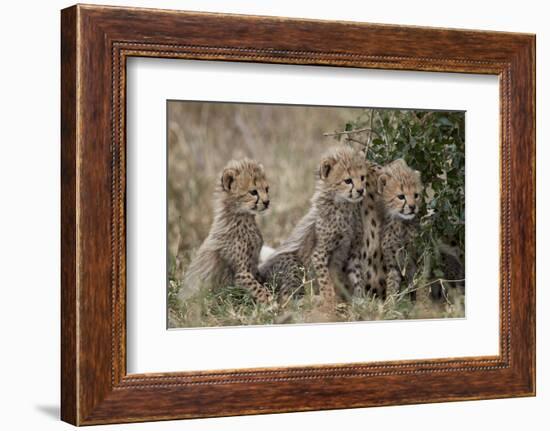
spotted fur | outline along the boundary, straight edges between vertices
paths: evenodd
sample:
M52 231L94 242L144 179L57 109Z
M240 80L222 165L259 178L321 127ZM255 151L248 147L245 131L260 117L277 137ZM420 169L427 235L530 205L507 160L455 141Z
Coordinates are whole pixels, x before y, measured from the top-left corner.
M363 206L363 210L365 229L365 246L367 250L367 258L364 264L368 289L370 288L381 297L385 297L386 293L393 295L399 292L401 282L404 274L410 275L414 273L413 260L409 258L412 251L410 247L417 230L417 222L416 218L422 202L422 184L419 172L409 167L403 159L398 159L384 166L372 166L369 170L367 193Z
M336 299L335 279L344 280L347 289L358 289L363 285L362 272L360 260L362 241L362 220L360 210L365 191L366 167L364 157L350 147L341 146L330 150L323 156L318 169L316 187L308 213L301 219L291 234L271 256L260 267L261 276L277 283L282 298L301 288L304 271L311 268L314 272L319 285L320 294L327 304L332 304Z

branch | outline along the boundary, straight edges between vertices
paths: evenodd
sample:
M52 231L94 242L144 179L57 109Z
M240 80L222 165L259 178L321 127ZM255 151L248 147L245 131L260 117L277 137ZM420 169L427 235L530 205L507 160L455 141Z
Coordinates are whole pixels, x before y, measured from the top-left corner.
M326 137L330 136L347 135L365 132L373 133L379 136L381 136L380 134L371 128L363 128L361 129L357 129L348 131L344 131L329 133L323 133L323 136L327 136Z
M368 149L368 143L366 143L360 140L349 137L345 137L346 141L350 142L354 142L359 144L363 146Z
M368 158L368 154L372 140L372 131L373 123L374 111L372 108L370 111L370 129L371 131L368 136L368 141L366 146L365 147L365 158Z
M457 283L464 282L466 279L447 279L439 278L427 283L420 285L408 287L401 292L400 292L395 295L397 299L401 298L405 295L409 293L423 289L432 285L436 283L440 283L444 291L445 289L443 283ZM444 292L445 297L447 292ZM448 302L447 298L444 299Z

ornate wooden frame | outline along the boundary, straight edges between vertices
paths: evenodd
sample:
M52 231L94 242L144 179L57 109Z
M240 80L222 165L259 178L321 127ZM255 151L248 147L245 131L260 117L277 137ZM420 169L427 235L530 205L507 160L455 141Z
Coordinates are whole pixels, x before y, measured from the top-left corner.
M62 11L61 41L62 171L62 373L61 419L77 425L374 406L535 395L535 35L322 21L77 5ZM501 211L500 352L499 356L279 368L127 375L125 362L125 136L126 58L136 56L213 60L492 74L500 76L501 158Z

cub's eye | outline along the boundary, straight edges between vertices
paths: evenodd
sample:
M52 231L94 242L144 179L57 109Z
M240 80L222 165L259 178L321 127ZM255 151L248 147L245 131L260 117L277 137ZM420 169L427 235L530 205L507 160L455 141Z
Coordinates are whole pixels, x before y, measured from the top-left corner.
M266 193L269 193L269 187L266 187Z
M419 194L417 193L416 194L415 192L414 197L416 200L419 196Z
M253 196L257 196L258 194L257 190L252 190L248 192Z
M352 182L353 182L351 178L349 178L343 181L347 184L352 184Z
M401 194L397 196L399 198L397 199L404 200L405 200L405 195L403 194Z
M363 174L361 177L361 178L362 183L365 179L365 177Z

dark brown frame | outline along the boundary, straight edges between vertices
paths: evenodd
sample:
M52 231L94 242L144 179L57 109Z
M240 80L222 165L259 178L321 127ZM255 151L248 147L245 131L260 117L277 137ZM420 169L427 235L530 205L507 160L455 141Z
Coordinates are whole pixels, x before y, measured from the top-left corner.
M62 234L61 419L76 425L359 407L535 395L535 35L307 20L77 5L62 11L61 41L62 53L62 148ZM501 208L500 355L493 357L471 357L430 360L256 369L127 375L125 362L125 150L125 67L128 56L137 56L409 70L491 74L500 76L501 158Z

